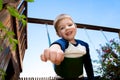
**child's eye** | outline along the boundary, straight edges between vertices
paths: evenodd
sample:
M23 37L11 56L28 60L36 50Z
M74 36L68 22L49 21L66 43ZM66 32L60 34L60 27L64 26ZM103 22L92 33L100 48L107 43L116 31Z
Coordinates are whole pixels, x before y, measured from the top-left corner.
M62 30L66 27L60 27L60 30Z
M74 25L72 24L67 25L70 27Z

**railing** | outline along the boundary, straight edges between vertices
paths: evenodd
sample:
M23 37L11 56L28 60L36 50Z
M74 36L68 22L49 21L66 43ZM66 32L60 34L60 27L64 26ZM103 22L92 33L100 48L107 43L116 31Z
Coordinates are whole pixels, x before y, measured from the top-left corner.
M18 80L62 80L62 78L55 76L54 77L50 76L51 77L22 77ZM100 80L100 76L95 76L95 80ZM85 80L88 80L87 77L84 77Z
M22 77L18 80L57 80L59 78L55 77L50 77L52 76L48 77Z

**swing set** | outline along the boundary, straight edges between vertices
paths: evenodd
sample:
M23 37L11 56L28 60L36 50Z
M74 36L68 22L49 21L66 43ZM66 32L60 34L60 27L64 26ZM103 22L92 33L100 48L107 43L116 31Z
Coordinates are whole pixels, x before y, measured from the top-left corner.
M92 41L91 41L86 29L92 30L96 30L101 31L101 32L107 41L108 41L107 37L106 36L103 32L104 31L109 32L118 33L119 38L120 40L120 29L118 28L102 27L104 26L91 25L85 24L76 23L77 27L78 28L80 28L84 29L87 36L90 42L93 44ZM48 29L48 25L53 25L53 20L44 19L32 18L28 17L28 23L32 23L41 24L45 24L46 25L46 29L48 38L49 45L51 42Z
M95 47L95 46L90 38L89 33L88 35L87 29L92 30L96 30L100 31L108 43L110 41L108 40L106 35L105 35L103 31L109 32L118 33L118 35L120 40L120 29L107 27L98 26L85 24L76 23L77 27L77 28L81 28L84 29L84 30L89 41L92 45L95 50L96 50ZM48 43L50 46L51 42L51 41L48 29L48 25L53 25L53 20L42 19L32 18L28 17L28 23L42 24L44 24L46 28L47 35L48 39ZM97 78L97 77L96 76L96 78Z

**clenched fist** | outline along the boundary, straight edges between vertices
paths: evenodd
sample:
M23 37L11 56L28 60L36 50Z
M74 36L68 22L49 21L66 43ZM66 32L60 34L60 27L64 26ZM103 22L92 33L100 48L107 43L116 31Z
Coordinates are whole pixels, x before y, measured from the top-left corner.
M41 60L47 62L45 61L49 60L53 63L57 65L59 65L64 59L64 52L63 52L58 44L54 44L49 48L44 50L43 54L41 56Z

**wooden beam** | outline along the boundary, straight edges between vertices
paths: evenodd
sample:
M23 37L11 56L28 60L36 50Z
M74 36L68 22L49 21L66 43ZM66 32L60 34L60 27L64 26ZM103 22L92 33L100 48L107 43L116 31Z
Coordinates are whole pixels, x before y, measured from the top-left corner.
M93 30L99 30L111 32L119 33L120 31L120 29L107 27L100 26L94 25L84 24L76 23L77 27L79 28L83 28ZM53 20L44 19L32 18L28 17L27 20L28 18L28 23L32 23L43 24L53 25Z
M99 30L111 32L119 33L120 31L120 29L107 27L100 26L94 25L82 24L76 23L78 28L83 28L93 30Z
M27 18L29 23L32 23L43 24L53 25L53 20L42 19L32 18L29 17Z

